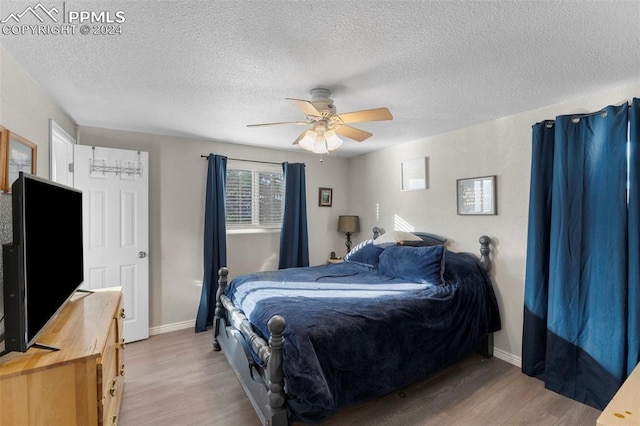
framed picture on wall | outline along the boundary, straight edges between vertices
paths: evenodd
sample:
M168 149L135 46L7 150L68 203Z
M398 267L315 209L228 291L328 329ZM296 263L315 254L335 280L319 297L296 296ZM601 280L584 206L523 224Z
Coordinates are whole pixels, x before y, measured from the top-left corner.
M35 175L37 170L37 145L7 129L2 129L0 137L0 189L6 192L10 192L12 183L16 180L20 171Z
M428 173L428 157L424 157L416 159L402 162L401 165L401 187L402 191L420 190L428 188L428 181L427 177Z
M324 207L331 207L332 205L332 188L319 188L319 206Z
M496 175L482 177L462 179L457 179L457 215L497 215L496 204Z

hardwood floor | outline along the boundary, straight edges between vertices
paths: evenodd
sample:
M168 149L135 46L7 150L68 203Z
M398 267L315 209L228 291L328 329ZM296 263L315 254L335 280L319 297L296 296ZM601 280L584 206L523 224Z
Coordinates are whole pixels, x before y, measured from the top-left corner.
M359 405L342 410L324 424L329 425L560 425L595 425L599 411L544 389L542 382L522 374L518 368L496 358L486 360L474 354L427 379L396 392ZM260 424L240 385L222 353L211 351L211 332L196 334L190 329L153 336L149 340L128 344L125 352L126 374L125 388L119 422L121 426L160 425L209 425L256 426Z

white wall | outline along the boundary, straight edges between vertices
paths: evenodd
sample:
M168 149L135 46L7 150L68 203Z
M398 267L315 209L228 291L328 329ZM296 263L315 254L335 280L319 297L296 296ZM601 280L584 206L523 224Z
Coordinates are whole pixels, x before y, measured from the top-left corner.
M80 144L148 151L150 161L150 220L150 327L167 326L194 320L200 296L200 289L195 283L202 280L203 218L207 161L199 156L213 153L235 158L279 162L306 162L307 199L310 259L311 265L325 262L329 252L341 250L343 237L336 232L338 214L348 213L346 208L348 197L346 187L347 159L325 156L323 164L319 162L319 157L299 151L282 151L217 142L87 127L80 126L78 133ZM227 235L227 257L231 275L277 268L280 233ZM334 190L333 208L317 207L318 187L330 187Z
M38 145L37 175L49 178L49 118L53 119L67 132L73 136L76 132L76 125L69 115L54 102L22 68L8 52L0 44L0 125L12 131Z
M76 129L75 123L35 82L20 66L8 52L0 44L0 125L38 145L37 175L49 178L49 119L52 118L68 132L73 135ZM0 192L0 259L1 257L1 244L12 242L11 221L11 196ZM2 262L0 262L0 318L4 315L3 311L2 280ZM0 335L4 334L4 325L0 323ZM4 350L4 341L0 341L0 350Z
M394 229L397 217L419 231L426 231L449 237L451 249L458 251L479 252L478 237L485 234L492 238L494 267L492 273L502 317L503 329L494 336L497 355L517 364L521 358L523 305L531 151L531 125L545 119L553 119L556 115L598 110L609 104L618 104L640 94L640 82L609 91L503 118L438 136L408 143L354 158L349 163L349 175L350 211L361 216L361 225L366 229L377 225L389 230ZM481 176L497 175L498 216L457 216L456 211L456 179ZM401 192L400 162L429 156L429 188L425 190Z

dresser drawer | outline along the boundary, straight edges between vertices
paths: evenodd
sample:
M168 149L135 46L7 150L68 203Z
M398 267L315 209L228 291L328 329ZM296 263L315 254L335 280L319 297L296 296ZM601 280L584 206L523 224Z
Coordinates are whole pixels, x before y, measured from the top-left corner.
M101 357L101 364L99 367L99 373L102 376L100 381L102 385L101 389L99 389L100 394L104 396L110 393L111 385L112 380L117 377L118 373L117 338L117 332L116 323L114 320L110 329L105 347Z
M101 424L105 426L111 426L117 424L119 408L122 395L121 394L123 390L122 382L118 377L114 377L109 383L109 390L104 399L104 409L101 419Z
M123 328L124 320L126 317L126 313L123 307L122 308L122 301L118 309L118 313L115 319L116 320L117 338L116 337L117 345L117 351L116 351L118 371L118 375L121 376L121 381L124 381L125 369L124 352L125 346L125 342L123 334Z
M102 394L102 409L99 420L101 425L108 426L112 426L117 424L118 417L124 384L124 360L123 356L124 346L124 340L122 336L122 328L125 315L122 306L122 299L115 313L110 330L102 359L103 363L102 367L103 379L101 388Z

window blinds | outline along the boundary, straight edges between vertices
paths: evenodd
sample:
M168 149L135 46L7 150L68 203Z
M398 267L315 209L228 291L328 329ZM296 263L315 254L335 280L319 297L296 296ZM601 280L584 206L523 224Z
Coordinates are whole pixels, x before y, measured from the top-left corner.
M267 228L280 227L284 205L284 185L283 174L276 165L269 170L264 166L254 168L247 164L238 165L230 164L227 170L225 193L226 199L226 218L227 226L231 228Z

